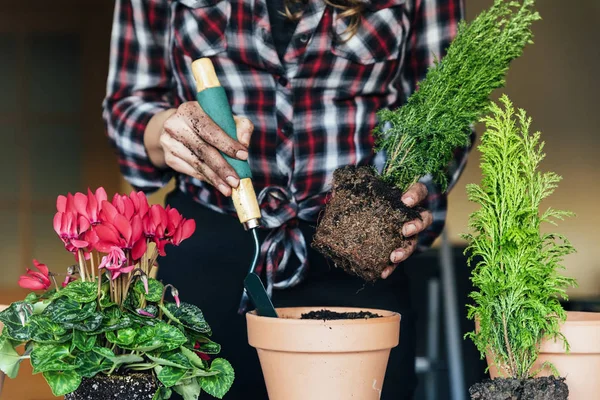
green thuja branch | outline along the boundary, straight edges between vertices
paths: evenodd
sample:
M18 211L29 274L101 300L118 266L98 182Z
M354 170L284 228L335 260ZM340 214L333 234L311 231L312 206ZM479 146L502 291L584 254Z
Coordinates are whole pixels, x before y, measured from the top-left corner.
M540 341L545 337L564 340L559 331L560 323L565 320L566 314L560 303L561 298L566 299L566 287L575 285L575 281L559 274L563 257L575 251L567 239L559 234L541 234L540 225L546 222L554 224L572 213L550 208L543 213L539 212L542 200L552 194L561 178L553 172L538 172L539 164L545 158L539 132L530 134L530 120L523 109L516 113L508 96L501 96L504 109L492 102L490 115L481 120L487 125L480 144L482 180L480 185L472 184L467 186L468 199L481 207L470 216L469 227L474 233L462 235L468 241L469 265L477 258L477 262L473 267L471 279L476 290L470 295L474 303L469 306L468 317L479 320L480 330L468 334L482 355L491 354L494 364L514 378L525 379L533 374L532 368L538 357Z
M387 152L387 163L383 172L383 179L404 190L424 176L430 174L446 190L447 186L446 170L456 148L469 146L470 128L484 113L489 105L489 97L494 89L504 86L510 62L520 56L525 45L532 42L531 24L540 18L538 13L533 10L534 0L512 1L496 0L491 8L483 12L469 24L462 21L459 26L457 35L449 47L444 58L429 69L425 78L419 85L419 90L412 94L405 105L396 110L381 110L378 114L380 122L374 131L378 149Z

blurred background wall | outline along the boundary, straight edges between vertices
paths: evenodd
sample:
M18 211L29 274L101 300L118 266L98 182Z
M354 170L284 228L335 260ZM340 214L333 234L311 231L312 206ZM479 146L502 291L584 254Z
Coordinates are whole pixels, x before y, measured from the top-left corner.
M115 157L105 139L100 107L104 92L113 2L105 0L0 1L0 168L3 178L0 182L0 255L0 303L13 301L24 293L16 287L17 279L34 257L58 269L73 262L71 255L64 251L52 228L56 195L104 186L109 193L132 190L120 177ZM542 168L554 171L565 178L546 205L574 211L578 216L560 224L557 229L572 241L579 252L566 260L568 274L579 279L579 288L570 291L573 298L595 297L600 294L600 215L597 211L600 195L600 114L598 110L600 86L597 70L600 63L599 33L600 3L596 0L579 0L569 3L547 0L539 0L538 8L544 19L534 25L535 41L512 66L505 91L518 107L525 108L533 119L533 129L541 131L546 144L547 158ZM474 151L464 174L450 195L447 231L456 247L463 245L459 235L467 231L467 219L476 206L466 201L465 184L480 181L478 152ZM6 399L37 400L51 398L41 376L29 377L30 369L25 365L20 380L28 385L7 382ZM491 4L493 0L466 0L469 20ZM170 187L150 197L152 202L160 202Z

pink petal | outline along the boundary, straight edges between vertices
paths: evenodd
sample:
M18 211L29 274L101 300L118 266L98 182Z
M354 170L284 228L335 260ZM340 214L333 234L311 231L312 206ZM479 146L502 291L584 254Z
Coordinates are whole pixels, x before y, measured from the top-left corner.
M85 248L89 246L89 243L86 241L82 240L72 239L71 242L72 245L79 249L81 249Z
M82 193L77 192L74 196L74 206L78 213L82 215L87 216L88 215L87 210L87 205L88 201L87 196L86 196Z
M192 236L192 235L195 231L196 227L196 223L194 219L187 219L183 224L181 228L182 234L181 241L185 240Z
M40 272L46 276L48 276L49 272L47 265L40 263L35 259L34 258L33 262L35 266Z
M109 257L107 256L103 256L100 265L99 264L98 269L102 269L102 268L106 267L106 266L109 262Z
M64 195L60 195L57 197L56 208L57 206L57 211L60 212L64 213L66 210L67 199Z
M98 241L94 246L96 250L102 253L109 253L112 247L114 247L115 243L114 242L104 241Z
M132 218L135 212L135 208L133 203L131 199L125 196L123 196L124 215L128 220Z
M50 281L48 277L39 272L35 272L31 270L29 270L28 269L27 274L30 278L35 279L44 284L49 286L51 282Z
M90 227L90 223L87 218L82 215L80 215L78 221L78 229L77 229L80 234L83 233L85 233Z
M47 287L42 283L37 280L27 276L21 276L19 279L18 283L20 287L27 289L34 290L45 290Z
M137 215L133 217L131 221L132 231L131 241L134 242L139 240L143 235L142 221L140 217Z
M107 224L102 224L95 227L95 231L99 239L98 241L111 243L111 245L119 245L120 241L119 233L113 225L106 223Z
M168 212L169 223L175 228L179 226L181 222L182 218L181 214L175 209L170 209Z
M146 251L147 247L146 238L142 237L136 242L135 243L132 248L131 253L133 260L137 261L138 260L143 256Z
M110 222L111 224L114 220L115 216L119 214L118 210L109 202L105 200L106 201L102 201L101 205L102 209L101 213L104 220Z
M135 265L129 265L131 266L123 267L120 270L121 273L128 273L132 271L135 267Z
M100 187L96 189L95 196L99 204L103 203L102 202L107 200L107 194L104 188L102 187Z
M131 243L130 242L132 235L132 228L130 223L128 219L126 219L123 215L117 214L114 219L113 224L115 227L124 238L127 243Z
M59 212L56 213L53 220L53 227L56 233L60 236L62 235L62 219L63 213L59 211Z

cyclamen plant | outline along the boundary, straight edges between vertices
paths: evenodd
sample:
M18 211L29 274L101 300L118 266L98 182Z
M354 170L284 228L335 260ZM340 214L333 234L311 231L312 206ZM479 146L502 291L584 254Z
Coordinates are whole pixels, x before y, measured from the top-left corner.
M173 390L188 400L197 399L202 390L217 398L223 398L234 381L234 371L229 362L221 358L210 358L220 352L220 345L210 339L212 332L200 309L194 305L181 302L176 288L151 277L158 255L164 256L168 245L177 246L195 232L195 221L183 218L176 209L149 204L143 192L132 192L129 196L116 194L110 202L103 187L91 192L58 197L54 229L64 244L65 249L73 254L76 262L62 274L51 272L46 265L34 260L35 270L29 268L19 281L21 287L43 293L31 293L22 301L17 301L0 313L0 319L5 325L0 338L0 369L12 379L16 376L22 359L30 359L34 374L41 372L55 395L59 396L74 392L85 378L92 378L98 374L122 374L144 371L154 376L158 382L154 400L169 399ZM174 301L165 300L168 293ZM56 279L64 276L61 283Z

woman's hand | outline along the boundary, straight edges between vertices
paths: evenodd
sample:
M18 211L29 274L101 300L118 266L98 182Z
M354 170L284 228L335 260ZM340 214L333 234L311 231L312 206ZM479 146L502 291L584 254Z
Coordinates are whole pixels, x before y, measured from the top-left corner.
M248 157L248 147L253 129L253 125L248 118L234 117L237 129L238 141L231 138L204 112L197 102L190 101L182 104L176 109L166 110L155 115L150 121L145 131L144 142L151 162L158 168L164 168L169 167L180 173L188 175L209 183L214 186L225 196L231 196L231 188L236 188L239 183L239 177L235 171L218 151L221 151L231 157L246 161Z
M381 276L384 280L393 272L399 263L407 259L414 251L416 247L418 233L428 228L432 224L433 218L431 211L426 210L421 212L421 220L417 219L412 221L407 222L403 225L402 234L406 237L410 239L409 245L405 248L396 249L391 253L390 258L394 266L388 267L383 271ZM402 200L407 206L412 207L416 206L427 197L428 191L425 185L421 183L416 183L409 188L402 196Z

